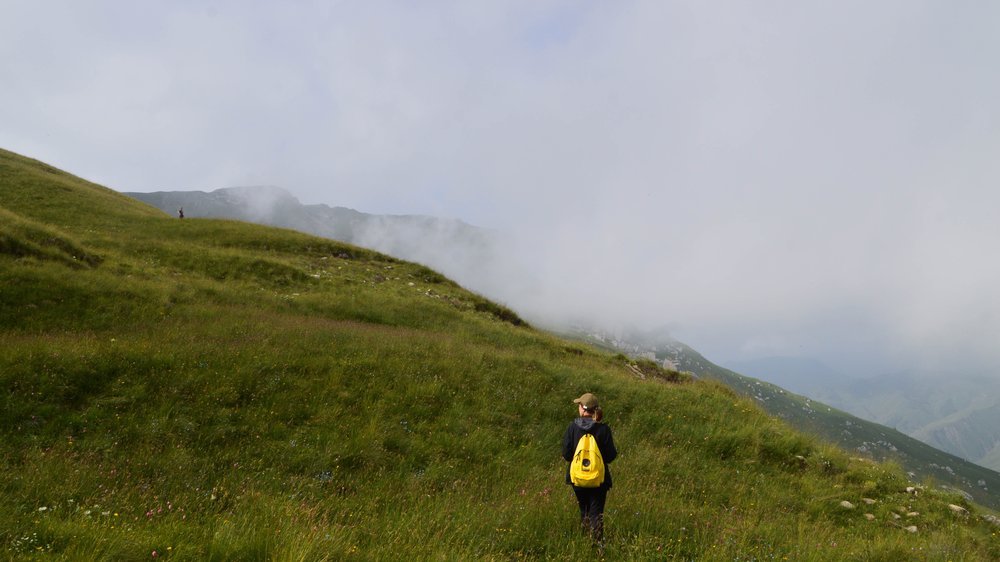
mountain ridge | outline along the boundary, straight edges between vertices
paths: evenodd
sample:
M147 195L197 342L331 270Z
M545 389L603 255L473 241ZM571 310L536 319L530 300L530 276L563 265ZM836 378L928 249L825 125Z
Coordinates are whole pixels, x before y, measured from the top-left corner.
M457 219L446 219L423 215L377 215L343 207L320 204L304 205L288 191L277 186L223 188L208 192L198 191L162 191L147 193L123 192L172 216L176 216L181 207L188 218L225 218L287 228L368 248L404 259L417 262L444 272L463 285L475 287L478 291L495 295L503 295L507 287L499 280L511 265L501 258L500 246L502 242L495 231L474 226Z
M874 377L857 377L831 376L831 371L819 362L806 358L779 357L759 360L726 362L727 367L811 397L857 416L895 429L937 448L993 470L1000 470L1000 435L995 430L997 419L995 409L1000 402L1000 384L992 377L981 375L949 376L943 373L896 372Z

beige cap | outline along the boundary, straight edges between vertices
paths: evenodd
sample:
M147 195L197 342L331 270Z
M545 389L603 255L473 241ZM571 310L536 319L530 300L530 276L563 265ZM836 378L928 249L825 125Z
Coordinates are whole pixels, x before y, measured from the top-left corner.
M593 410L599 406L598 399L595 394L589 393L585 393L580 397L574 400L573 402L581 405L587 410Z

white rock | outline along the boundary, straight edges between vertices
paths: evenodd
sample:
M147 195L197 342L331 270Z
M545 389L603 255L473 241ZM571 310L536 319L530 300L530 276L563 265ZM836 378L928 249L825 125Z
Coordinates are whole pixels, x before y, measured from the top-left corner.
M905 530L911 533L916 533L917 531L917 527L915 526L907 526L909 527L905 527Z
M840 502L840 506L846 509L853 509L856 507L852 503L846 500Z

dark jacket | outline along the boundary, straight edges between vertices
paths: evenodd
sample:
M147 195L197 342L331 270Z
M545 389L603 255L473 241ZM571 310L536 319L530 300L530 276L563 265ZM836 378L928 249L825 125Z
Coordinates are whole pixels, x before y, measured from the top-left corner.
M592 434L596 441L605 465L605 480L601 487L607 489L612 487L612 480L610 464L617 456L617 452L613 439L611 429L603 423L595 422L592 418L578 417L570 424L565 433L562 446L563 458L568 462L572 461L579 439L585 434ZM570 465L567 464L565 483L571 484L570 473Z

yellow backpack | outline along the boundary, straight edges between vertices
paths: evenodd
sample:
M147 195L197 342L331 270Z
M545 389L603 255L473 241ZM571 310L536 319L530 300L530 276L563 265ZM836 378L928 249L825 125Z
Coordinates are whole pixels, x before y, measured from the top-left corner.
M604 482L605 468L599 448L593 435L584 434L578 442L570 468L570 478L573 485L579 487L591 488L598 487Z

